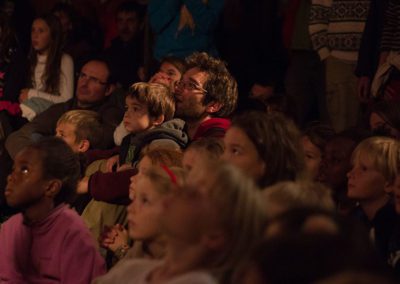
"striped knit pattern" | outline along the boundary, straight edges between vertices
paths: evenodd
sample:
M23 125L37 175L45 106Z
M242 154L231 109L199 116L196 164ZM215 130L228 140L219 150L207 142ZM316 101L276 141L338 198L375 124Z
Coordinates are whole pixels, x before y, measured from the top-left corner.
M318 51L322 61L331 55L338 59L350 62L357 62L358 50L360 46L362 34L367 16L370 2L369 0L358 1L350 0L312 0L310 15L309 30L314 50Z
M393 51L400 51L400 0L390 0L388 6L385 17L385 20L381 42L381 50L386 51L392 50Z

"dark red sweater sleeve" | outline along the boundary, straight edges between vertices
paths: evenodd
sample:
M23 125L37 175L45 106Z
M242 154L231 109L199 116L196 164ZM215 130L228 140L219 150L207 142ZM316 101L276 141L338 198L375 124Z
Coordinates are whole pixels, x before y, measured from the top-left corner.
M115 204L126 205L130 203L129 194L130 177L137 174L137 169L131 169L126 171L106 173L97 172L90 176L88 187L91 195L95 200L102 201Z

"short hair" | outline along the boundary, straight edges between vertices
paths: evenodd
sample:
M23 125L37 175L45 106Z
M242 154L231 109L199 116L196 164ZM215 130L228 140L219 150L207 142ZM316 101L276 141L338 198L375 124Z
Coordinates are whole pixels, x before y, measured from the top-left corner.
M353 151L351 159L353 164L356 164L360 162L361 157L366 158L371 162L375 170L379 172L384 176L386 181L393 182L396 178L399 171L400 143L400 142L392 138L386 137L370 137L370 138L363 140Z
M90 148L98 148L101 146L103 135L103 128L101 124L101 119L98 113L93 111L87 110L72 110L63 114L57 122L57 126L62 123L67 123L75 126L75 130L76 142L80 142L85 139L90 142Z
M61 139L57 137L45 137L39 141L31 144L26 147L39 151L42 161L44 178L52 179L51 178L59 179L62 183L60 191L54 199L55 206L64 202L71 202L75 196L77 184L80 177L80 165L78 155L74 153L70 147Z
M203 103L205 105L211 102L216 102L222 105L221 109L212 115L219 117L229 117L235 109L237 104L238 94L237 82L229 72L224 62L211 56L204 52L196 52L186 58L186 61L188 69L197 68L208 75L207 79L203 87L207 91L204 96Z
M212 206L216 211L217 221L226 234L226 244L222 250L218 251L216 255L208 257L206 270L207 269L214 273L221 280L229 276L249 251L249 247L251 246L260 238L265 227L265 215L259 195L261 194L256 188L252 180L248 178L238 169L229 163L219 160L220 161L206 162L198 167L191 174L200 176L201 180L206 179L210 181L207 195ZM188 181L191 175L189 174Z
M180 151L175 149L167 148L163 148L159 147L161 148L153 148L149 149L149 148L144 149L141 154L141 158L146 157L144 156L148 157L153 165L157 165L162 164L169 167L182 167L182 163L183 153Z
M106 68L108 72L108 76L106 81L108 85L112 84L116 84L117 83L117 79L115 76L113 68L111 67L112 65L108 59L103 56L100 56L96 54L95 54L91 56L84 61L84 64L81 65L81 69L87 64L93 61L103 64ZM81 71L80 69L79 72Z
M197 150L201 151L208 156L208 158L214 159L218 159L222 155L224 151L224 147L222 139L211 137L205 137L194 141L188 146L186 150L191 150L189 149Z
M312 144L316 146L321 152L323 152L326 144L330 140L335 136L335 132L333 128L330 126L319 121L312 121L306 128L303 133L303 136L309 137L308 138Z
M152 83L140 82L132 85L129 90L128 95L129 96L136 99L147 106L150 116L155 118L164 115L164 121L167 121L173 118L175 110L175 101L173 96L168 87L157 83Z
M243 131L254 145L260 158L266 165L265 173L259 182L259 186L263 187L271 185L279 181L291 180L295 180L304 174L305 165L303 148L301 144L300 133L295 124L280 113L267 113L255 111L249 111L241 114L233 118L231 127L237 127Z
M276 205L283 208L282 212L295 208L311 207L312 208L320 208L324 210L333 211L335 208L335 204L333 200L331 192L329 188L319 183L305 180L293 182L294 181L280 182L264 189L263 194L265 204L265 208L268 218L273 218L275 213L270 210Z

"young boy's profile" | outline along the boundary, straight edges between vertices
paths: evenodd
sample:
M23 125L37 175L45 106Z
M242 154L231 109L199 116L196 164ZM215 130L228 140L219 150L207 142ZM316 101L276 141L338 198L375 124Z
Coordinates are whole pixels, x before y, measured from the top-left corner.
M56 135L66 142L72 149L76 153L84 153L90 149L95 149L100 147L103 132L98 113L88 110L72 110L63 114L57 122L56 131Z

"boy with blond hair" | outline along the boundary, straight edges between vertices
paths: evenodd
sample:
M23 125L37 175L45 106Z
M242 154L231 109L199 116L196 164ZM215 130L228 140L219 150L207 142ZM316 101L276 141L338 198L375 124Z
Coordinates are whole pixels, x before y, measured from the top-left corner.
M56 131L56 136L59 137L67 143L75 153L84 153L90 149L94 149L100 146L103 131L102 128L99 115L96 112L88 110L72 110L63 114L57 122Z

